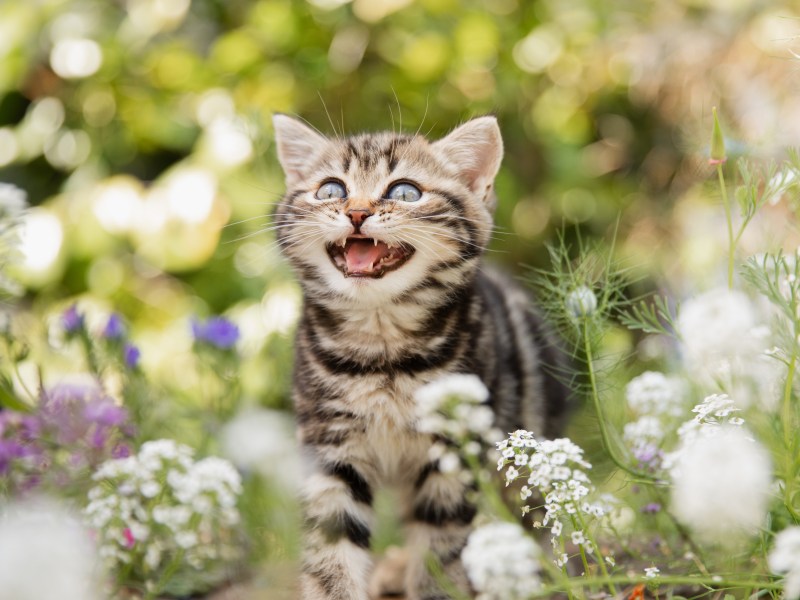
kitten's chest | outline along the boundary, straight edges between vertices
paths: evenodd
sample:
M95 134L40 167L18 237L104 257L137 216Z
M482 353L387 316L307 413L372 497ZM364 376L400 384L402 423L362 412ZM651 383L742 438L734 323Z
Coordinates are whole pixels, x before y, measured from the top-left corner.
M351 392L348 403L352 411L361 416L364 427L362 442L364 458L373 464L378 474L385 482L396 483L415 475L428 460L428 452L432 444L431 437L427 434L421 434L416 430L417 417L413 397L413 393L419 384L415 381L399 378L389 382L379 377L369 378L363 379Z

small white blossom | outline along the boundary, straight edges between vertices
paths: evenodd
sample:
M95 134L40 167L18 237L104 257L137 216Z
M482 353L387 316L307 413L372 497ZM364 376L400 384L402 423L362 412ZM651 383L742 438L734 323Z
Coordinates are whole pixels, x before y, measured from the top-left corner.
M774 546L768 557L768 564L771 571L777 574L785 574L784 585L784 597L788 600L794 600L800 597L800 526L791 526L776 534Z
M763 320L753 302L743 292L724 289L712 290L684 302L678 316L677 327L682 340L683 358L688 369L699 381L710 386L725 385L724 389L734 392L745 407L753 401L766 408L774 407L780 396L780 384L785 374L785 365L764 355L764 350L772 346L769 329L758 322Z
M647 567L644 569L645 575L646 578L650 578L650 579L658 577L660 573L660 569L657 567L653 566L651 567Z
M583 531L576 531L571 533L571 539L573 544L579 545L583 545L586 541Z
M736 427L743 425L745 421L740 417L733 415L741 410L727 394L712 394L691 410L696 414L692 419L683 423L677 430L679 444L677 448L664 456L663 467L674 472L679 468L677 464L680 459L680 453L693 442L699 438L703 437L707 438L716 436L720 429L721 424Z
M11 184L0 183L0 290L15 295L21 294L22 290L21 285L8 275L8 266L14 263L21 255L19 251L20 233L23 217L27 207L27 195L25 191Z
M643 416L653 416L664 415L677 416L681 414L683 409L683 401L685 394L685 386L683 382L673 377L668 377L659 372L647 371L631 380L626 387L625 394L628 405L635 414Z
M735 543L741 536L753 534L763 523L766 515L772 478L769 453L743 429L726 425L713 437L697 437L679 449L677 462L671 473L673 478L672 509L678 519L696 531L702 538L723 543Z
M477 600L524 600L541 589L541 581L539 577L541 550L535 542L517 523L489 523L477 528L471 533L462 554L462 560L472 585L478 593Z
M461 466L459 456L454 452L447 452L439 459L438 464L439 470L443 473L457 473Z

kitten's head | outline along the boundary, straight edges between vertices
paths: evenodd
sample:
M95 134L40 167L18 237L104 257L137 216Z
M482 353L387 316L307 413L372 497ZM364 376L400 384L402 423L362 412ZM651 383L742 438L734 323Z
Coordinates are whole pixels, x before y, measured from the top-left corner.
M388 133L364 134L346 138L327 138L287 115L274 116L278 156L286 177L286 194L276 210L275 218L280 246L297 271L308 293L332 295L364 303L387 302L426 282L455 286L473 273L490 237L494 201L493 182L502 158L502 139L494 117L482 117L469 121L439 141L429 142L424 137Z

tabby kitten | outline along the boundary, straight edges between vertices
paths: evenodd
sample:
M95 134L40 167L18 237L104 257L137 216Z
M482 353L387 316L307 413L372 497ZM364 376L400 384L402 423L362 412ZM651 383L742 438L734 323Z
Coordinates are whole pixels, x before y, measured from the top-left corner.
M274 116L278 156L285 173L287 190L275 213L279 244L298 275L304 294L304 308L297 336L293 393L300 441L311 467L305 483L306 538L301 580L302 597L307 600L368 598L373 489L386 484L397 488L404 499L407 540L412 557L405 580L408 599L439 599L447 597L423 566L426 553L433 552L456 585L469 594L469 585L459 558L476 511L457 476L442 473L428 455L434 437L416 431L414 393L421 385L450 373L477 373L490 391L496 426L506 432L524 428L545 435L556 432L564 411L564 388L541 368L560 360L524 292L480 262L492 231L493 182L503 155L500 132L494 117L475 118L433 144L419 135L380 133L330 139L285 115Z

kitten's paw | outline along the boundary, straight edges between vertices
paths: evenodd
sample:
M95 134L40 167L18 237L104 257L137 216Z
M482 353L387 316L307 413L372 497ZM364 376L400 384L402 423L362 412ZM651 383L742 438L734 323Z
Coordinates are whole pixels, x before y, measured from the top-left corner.
M374 600L401 599L406 597L405 582L406 572L409 559L409 554L406 548L392 547L387 549L385 554L377 564L372 575L369 587L370 598Z

